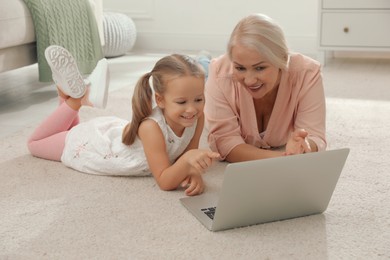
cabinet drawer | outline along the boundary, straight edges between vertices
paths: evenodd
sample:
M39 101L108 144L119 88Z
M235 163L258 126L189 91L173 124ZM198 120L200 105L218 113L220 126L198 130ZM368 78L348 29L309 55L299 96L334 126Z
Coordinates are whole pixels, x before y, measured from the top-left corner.
M344 12L330 13L323 13L321 23L321 37L320 42L321 46L340 46L363 47L390 47L390 32L389 28L390 20L390 11L388 12L368 12L352 13Z
M390 9L390 1L388 0L323 0L322 3L322 8L327 9Z

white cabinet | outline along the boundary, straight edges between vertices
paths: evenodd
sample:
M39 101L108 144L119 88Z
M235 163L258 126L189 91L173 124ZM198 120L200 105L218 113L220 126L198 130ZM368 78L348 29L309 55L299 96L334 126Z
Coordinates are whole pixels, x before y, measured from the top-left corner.
M319 61L325 64L326 55L326 51L390 51L390 0L320 0L319 11L319 29L318 33L319 55Z

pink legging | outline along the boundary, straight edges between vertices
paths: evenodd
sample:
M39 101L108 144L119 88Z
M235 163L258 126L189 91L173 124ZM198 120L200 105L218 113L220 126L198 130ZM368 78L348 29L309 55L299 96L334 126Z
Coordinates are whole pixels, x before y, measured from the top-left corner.
M65 139L67 134L71 128L79 123L78 111L74 110L68 106L64 99L60 98L60 104L54 112L38 126L30 137L28 141L28 148L32 155L38 157L50 160L61 161L61 158L65 144Z

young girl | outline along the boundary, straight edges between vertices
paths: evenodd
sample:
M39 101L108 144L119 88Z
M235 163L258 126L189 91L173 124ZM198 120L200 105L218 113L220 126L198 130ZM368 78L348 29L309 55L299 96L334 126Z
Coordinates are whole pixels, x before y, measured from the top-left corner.
M201 174L210 166L214 158L219 158L219 154L206 150L197 149L204 124L203 111L205 101L204 96L204 71L194 60L187 56L175 54L160 59L155 65L152 71L142 76L135 87L132 103L133 114L131 122L115 117L99 117L87 122L79 123L78 112L82 105L94 105L96 99L92 101L88 94L95 92L107 93L107 82L102 87L102 75L108 74L104 61L99 62L97 67L89 78L89 85L85 84L70 53L60 46L51 47L46 50L45 55L52 70L55 81L64 84L57 86L61 105L34 131L28 142L28 147L32 155L47 159L61 161L67 166L82 172L101 175L144 176L152 173L161 190L172 190L181 186L186 188L185 193L190 196L202 193L204 188ZM152 79L153 90L148 82ZM153 108L154 98L157 105ZM103 94L100 99L105 99Z

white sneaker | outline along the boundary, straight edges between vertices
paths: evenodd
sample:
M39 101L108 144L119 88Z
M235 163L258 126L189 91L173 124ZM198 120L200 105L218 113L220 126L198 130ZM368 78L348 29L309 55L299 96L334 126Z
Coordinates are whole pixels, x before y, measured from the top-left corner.
M105 108L107 104L108 97L109 79L109 72L107 59L103 58L97 64L95 68L85 81L88 86L88 89L84 99L82 101L83 105L87 105L99 108Z
M64 48L56 45L52 45L47 47L45 51L45 57L52 71L52 76L54 81L59 88L67 95L74 98L80 98L85 94L86 90L86 86L82 76L78 69L77 64L75 60L69 51Z

